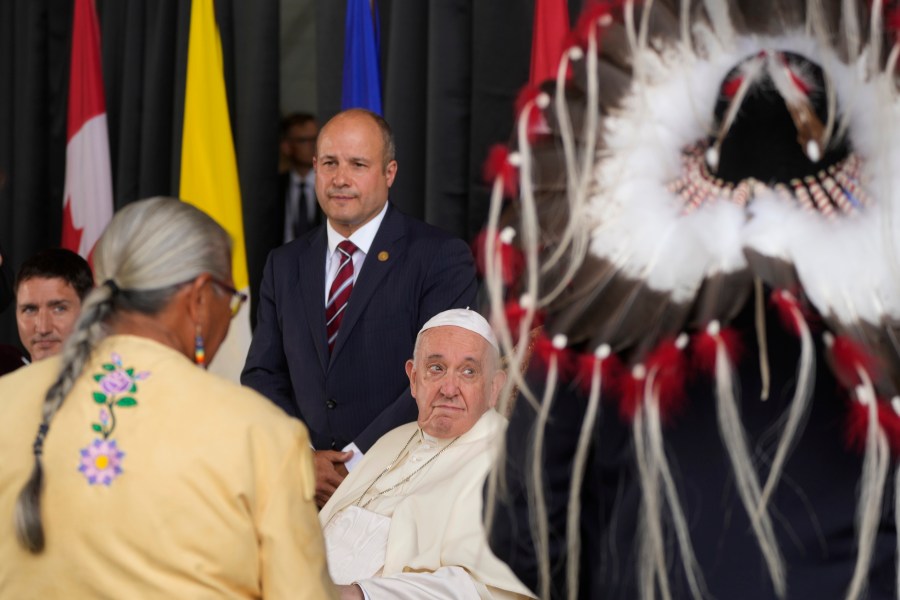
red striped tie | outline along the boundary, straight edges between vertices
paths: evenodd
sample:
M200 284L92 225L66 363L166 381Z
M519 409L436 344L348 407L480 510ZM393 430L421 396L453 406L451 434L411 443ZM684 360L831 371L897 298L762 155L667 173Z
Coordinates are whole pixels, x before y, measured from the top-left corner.
M350 240L343 240L337 247L338 255L341 260L336 276L331 286L326 307L326 327L329 352L333 350L334 345L339 329L353 286L353 265L352 256L358 249Z

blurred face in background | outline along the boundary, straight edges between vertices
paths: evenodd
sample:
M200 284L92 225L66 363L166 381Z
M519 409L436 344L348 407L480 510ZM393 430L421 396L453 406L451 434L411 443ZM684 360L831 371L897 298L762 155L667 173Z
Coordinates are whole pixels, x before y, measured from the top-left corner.
M81 301L76 291L68 282L61 278L34 277L20 282L16 295L16 317L20 340L33 361L41 360L59 353L63 344L73 330L81 309Z
M313 167L318 131L318 126L314 120L310 120L303 123L291 126L282 142L282 153L290 164L290 167L301 175L305 175Z

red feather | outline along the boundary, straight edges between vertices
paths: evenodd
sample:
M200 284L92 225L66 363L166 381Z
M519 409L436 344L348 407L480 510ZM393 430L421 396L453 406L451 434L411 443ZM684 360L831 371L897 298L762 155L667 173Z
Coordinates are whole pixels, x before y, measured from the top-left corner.
M628 371L618 380L619 392L619 410L620 416L626 423L631 423L642 403L644 391L645 381L645 377L635 377L634 371Z
M869 419L869 412L868 407L855 400L851 400L849 409L845 433L848 447L862 453L865 449ZM888 402L878 401L877 412L880 427L886 436L892 452L895 456L900 454L900 419Z
M619 389L617 381L623 376L623 365L617 356L613 354L601 359L593 353L585 353L576 355L576 371L578 380L582 390L586 394L590 393L595 365L599 360L602 380L601 388L604 393L609 394Z
M786 56L783 52L777 52L776 55L779 61L788 73L789 77L796 88L804 95L808 96L811 90L812 85L802 77L802 74L796 72L792 67Z
M787 290L774 290L770 296L770 301L774 306L785 328L794 335L799 336L800 332L800 321L797 319L804 319L804 314L802 308L796 296Z
M810 92L810 84L804 80L788 66L788 72L793 83L803 94L808 96Z
M702 373L711 375L715 373L715 368L718 345L718 337L710 334L705 331L693 336L691 347L692 347L692 365L695 370Z
M513 245L501 242L499 232L495 237L495 251L499 253L501 265L501 278L504 285L508 287L518 280L524 268L524 257L521 251ZM478 272L482 277L486 272L487 248L487 229L483 229L475 239L472 246Z
M647 356L646 365L648 374L655 372L654 381L659 400L660 415L664 423L682 408L685 398L685 386L687 375L687 362L683 349L678 348L674 339L668 339L660 342L654 350Z
M738 363L743 350L741 339L737 331L731 328L727 328L719 331L718 335L712 335L706 332L695 335L692 340L692 367L694 371L709 375L714 375L719 340L724 343L726 352L730 362L734 365Z
M603 27L601 19L608 21L614 17L614 11L624 5L624 0L597 0L584 7L574 28L571 33L571 39L567 43L567 47L577 45L585 49L587 48L589 35L592 29L596 27ZM600 35L598 35L598 42L599 44Z
M504 144L495 144L490 149L483 166L483 175L484 179L488 184L492 184L498 177L502 177L503 183L504 196L514 198L518 197L518 171L516 167L509 162L509 150Z
M725 97L730 99L734 98L741 86L744 80L744 76L736 76L726 81L722 87L722 93Z
M542 333L535 339L534 354L545 368L549 368L552 359L556 359L558 372L560 380L566 380L571 379L575 372L576 363L574 353L566 348L559 349L554 346L551 339Z
M884 25L886 31L893 35L894 43L900 43L900 5L896 5L890 8L885 8Z
M844 387L851 390L861 382L857 369L862 368L873 382L877 379L877 360L860 345L846 336L836 336L830 348L830 353L832 360L832 369L840 384Z
M520 326L527 312L525 308L520 304L518 300L510 300L505 306L505 315L514 340L517 343ZM541 311L537 311L534 316L533 320L531 324L531 330L542 326L544 321L544 315Z
M519 118L523 112L528 109L527 118L527 138L530 143L534 143L542 128L546 128L546 122L543 117L542 112L536 103L538 96L543 92L537 85L527 85L520 90L515 102L515 113Z

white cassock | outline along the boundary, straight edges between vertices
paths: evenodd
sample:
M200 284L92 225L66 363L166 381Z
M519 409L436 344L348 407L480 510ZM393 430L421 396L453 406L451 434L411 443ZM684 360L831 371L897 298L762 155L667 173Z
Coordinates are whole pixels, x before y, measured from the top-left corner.
M507 422L495 410L489 410L470 430L455 441L434 438L420 431L416 423L403 425L382 436L340 486L319 514L324 529L330 574L337 584L358 583L371 600L392 598L413 599L447 599L534 598L533 594L517 579L508 566L493 555L488 546L482 520L482 490L485 478L492 465Z

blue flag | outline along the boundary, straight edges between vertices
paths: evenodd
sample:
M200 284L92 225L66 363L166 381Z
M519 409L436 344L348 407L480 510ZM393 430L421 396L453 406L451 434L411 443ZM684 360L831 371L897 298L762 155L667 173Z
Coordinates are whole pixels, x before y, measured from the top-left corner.
M380 56L379 25L377 3L370 4L370 0L347 0L342 97L341 110L352 108L365 108L380 115L382 114L380 68L379 63Z

